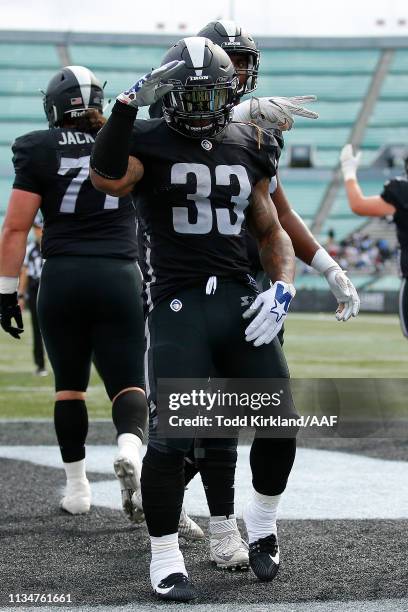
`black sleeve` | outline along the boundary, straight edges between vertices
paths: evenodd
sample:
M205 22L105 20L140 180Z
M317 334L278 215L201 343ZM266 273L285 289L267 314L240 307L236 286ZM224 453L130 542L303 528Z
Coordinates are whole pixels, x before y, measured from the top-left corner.
M396 208L400 210L408 210L408 179L401 177L397 177L385 183L381 196L383 200L392 205Z
M38 157L41 152L41 143L30 134L27 134L16 139L12 146L13 157L12 159L15 171L15 176L13 188L19 189L41 195L43 190L42 186L41 175L39 171L40 166Z
M126 173L128 166L128 159L130 152L133 125L137 114L137 109L129 105L116 101L111 114L108 120L98 134L92 152L90 163L91 168L102 177L113 180L122 178Z
M283 145L283 140L270 131L262 131L262 143L261 147L262 153L262 159L266 175L270 178L274 177L277 172L279 159ZM279 132L280 136L281 132Z

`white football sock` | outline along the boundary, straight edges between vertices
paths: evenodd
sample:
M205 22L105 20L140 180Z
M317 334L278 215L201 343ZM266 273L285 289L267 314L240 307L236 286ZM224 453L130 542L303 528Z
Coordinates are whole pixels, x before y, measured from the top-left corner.
M119 455L129 458L134 462L135 462L139 465L141 464L140 451L142 444L140 437L134 434L128 433L118 435L117 442Z
M269 536L272 532L276 537L277 533L276 519L277 517L277 510L281 495L271 496L264 495L254 491L254 496L245 509L243 516L248 534L249 544L257 540Z
M226 516L210 516L209 529L210 527L210 534L218 534L222 532L234 530L238 529L236 520L235 515L230 515L228 520Z
M182 573L186 576L188 576L185 566L183 556L179 548L178 537L178 533L157 537L150 536L152 557L150 567L150 576L152 585L154 590L162 580L171 574L176 573Z
M86 476L85 463L85 459L77 461L68 463L63 463L67 481L76 480L83 480L81 481L87 480Z

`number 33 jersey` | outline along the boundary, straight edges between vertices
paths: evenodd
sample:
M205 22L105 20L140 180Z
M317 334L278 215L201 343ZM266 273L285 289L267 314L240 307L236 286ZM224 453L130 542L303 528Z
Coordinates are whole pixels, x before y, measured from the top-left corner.
M175 293L179 287L198 284L212 276L247 279L250 271L245 236L246 220L252 188L263 178L270 178L275 175L280 149L278 142L271 132L260 132L253 126L233 122L214 139L184 137L168 127L163 118L136 122L133 131L130 154L143 162L145 172L142 180L135 186L134 195L139 221L140 255L145 281L147 305L151 307L163 299Z
M93 188L89 176L89 161L94 139L91 134L64 128L57 128L32 132L16 139L13 145L13 160L15 171L14 188L41 195L41 209L44 220L44 231L42 241L42 254L45 259L53 256L70 255L101 256L135 260L137 256L136 214L131 196L117 198L106 195Z

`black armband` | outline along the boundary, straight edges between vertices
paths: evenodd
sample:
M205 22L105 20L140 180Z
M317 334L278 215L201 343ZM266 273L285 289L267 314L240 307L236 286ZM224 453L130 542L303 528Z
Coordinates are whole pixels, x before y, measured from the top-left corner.
M92 152L90 163L91 168L102 177L113 180L122 178L126 173L128 166L128 160L131 142L131 137L133 125L137 114L137 108L116 101L110 117L98 134Z

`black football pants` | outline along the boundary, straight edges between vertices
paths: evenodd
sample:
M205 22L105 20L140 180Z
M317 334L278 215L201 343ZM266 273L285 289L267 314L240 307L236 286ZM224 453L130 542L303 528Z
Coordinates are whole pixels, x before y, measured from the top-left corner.
M143 356L144 352L144 321L141 300L141 278L139 270L133 261L100 257L67 257L51 257L45 262L42 272L38 301L38 312L40 325L48 355L54 372L56 391L69 390L86 391L93 359L111 400L123 389L131 387L144 388Z
M157 382L159 378L208 378L215 372L221 378L289 378L288 368L278 338L268 345L256 347L246 341L244 332L248 322L241 317L248 306L248 297L253 298L254 290L234 281L219 281L215 294L206 295L205 285L182 290L157 305L150 314L147 321L146 388L150 410L150 424L149 447L144 463L142 475L142 495L147 524L151 535L163 535L176 532L183 497L184 481L184 456L191 449L192 439L164 439L157 436L156 428ZM268 439L260 444L255 438L252 449L258 459L250 462L257 473L253 473L254 486L261 493L273 495L280 492L269 489L268 482L273 479L271 466L277 444L281 446L286 443L281 439ZM281 462L279 479L284 488L293 463L296 442L291 438L286 441L290 451L285 453L287 459ZM172 309L171 305L175 298L179 301L177 309Z

